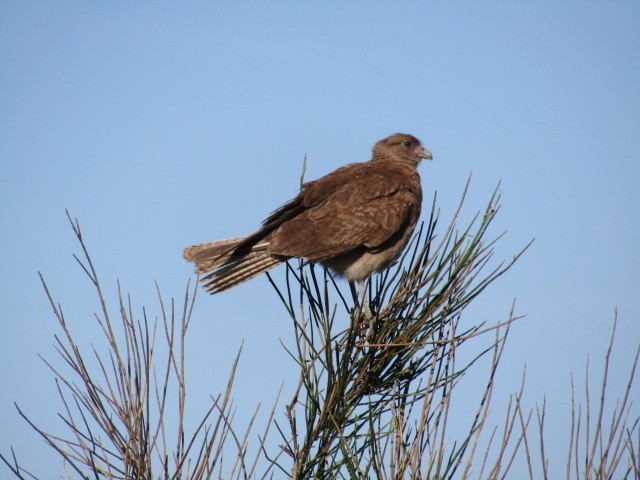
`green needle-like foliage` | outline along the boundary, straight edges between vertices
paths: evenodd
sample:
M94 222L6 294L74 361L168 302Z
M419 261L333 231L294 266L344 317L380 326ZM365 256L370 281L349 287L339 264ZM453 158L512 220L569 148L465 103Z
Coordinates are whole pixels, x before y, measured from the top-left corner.
M499 196L496 189L483 213L478 215L461 231L455 226L459 208L444 234L437 234L438 218L434 202L431 217L422 227L398 264L369 282L367 290L369 310L362 307L356 295L344 295L328 271L301 262L296 269L288 265L286 289L281 289L272 281L293 322L296 340L290 353L300 367L300 386L288 409L290 426L288 435L279 427L286 445L284 450L293 457L292 478L366 478L369 474L382 479L382 458L392 436L403 433L401 424L416 402L423 402L439 391L447 391L472 362L456 368L452 362L455 349L478 330L476 325L459 334L457 329L460 316L469 303L497 278L509 269L526 248L514 256L513 260L488 269L496 239L487 240L487 231L499 208ZM449 469L454 468L459 451L448 460ZM442 415L443 404L434 408L430 415ZM421 449L427 448L428 439L423 438Z

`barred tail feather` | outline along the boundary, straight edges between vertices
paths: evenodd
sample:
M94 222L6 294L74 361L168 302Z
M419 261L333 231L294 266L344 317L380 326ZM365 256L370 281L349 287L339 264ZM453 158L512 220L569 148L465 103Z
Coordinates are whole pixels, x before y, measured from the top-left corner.
M200 280L205 283L205 289L212 294L223 291L246 281L276 266L285 259L272 256L268 253L269 242L262 242L254 245L248 253L238 256L236 250L247 237L240 237L195 245L184 249L183 256L186 260L195 263L195 272L199 274L208 274Z
M195 263L195 273L200 274L208 272L222 265L229 260L235 249L246 237L234 238L204 243L199 244L188 247L183 251L183 258L188 261Z
M225 265L218 269L212 272L201 280L205 282L204 287L209 293L213 294L221 292L253 278L260 274L269 270L282 263L283 259L269 255L265 252L259 255L249 255L238 262Z

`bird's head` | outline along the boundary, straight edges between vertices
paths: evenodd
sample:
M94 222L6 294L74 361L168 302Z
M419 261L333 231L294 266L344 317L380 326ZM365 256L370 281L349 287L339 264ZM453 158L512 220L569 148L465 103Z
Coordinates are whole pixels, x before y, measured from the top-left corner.
M372 159L385 158L409 163L415 166L419 164L422 159L432 160L432 155L430 151L421 145L421 141L412 135L397 133L377 142L373 148L373 155Z

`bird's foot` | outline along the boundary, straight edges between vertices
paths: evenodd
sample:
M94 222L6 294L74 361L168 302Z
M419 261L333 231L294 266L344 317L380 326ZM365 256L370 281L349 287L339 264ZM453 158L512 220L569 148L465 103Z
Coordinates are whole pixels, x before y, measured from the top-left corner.
M359 339L369 344L375 332L375 329L378 318L371 310L368 305L364 305L364 308L359 307L355 307L354 315L353 317L357 326Z

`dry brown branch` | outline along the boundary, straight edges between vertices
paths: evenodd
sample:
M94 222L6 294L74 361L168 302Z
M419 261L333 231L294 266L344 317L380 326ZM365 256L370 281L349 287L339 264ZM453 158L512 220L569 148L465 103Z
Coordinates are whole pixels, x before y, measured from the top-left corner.
M124 296L118 283L119 315L112 315L77 221L68 217L83 254L74 257L93 285L100 308L94 318L104 344L83 349L77 342L71 325L41 274L42 285L62 332L62 337L56 336L55 346L64 368L47 359L43 359L53 374L63 409L59 416L68 435L60 435L42 430L17 406L19 413L50 447L60 454L67 477L118 479L202 479L221 474L223 455L230 450L235 452L236 461L229 466L226 478L249 478L255 470L273 415L273 409L255 458L248 462L248 437L257 413L257 409L243 433L238 434L232 424L233 414L232 389L241 348L232 366L225 393L212 401L193 433L187 432L184 420L187 414L186 337L195 299L187 285L182 306L178 308L173 300L166 304L156 284L161 319L150 321L144 308L141 320L135 320L131 299ZM13 464L1 457L18 478L38 478L21 467L14 455ZM169 409L170 396L175 394L176 412Z

